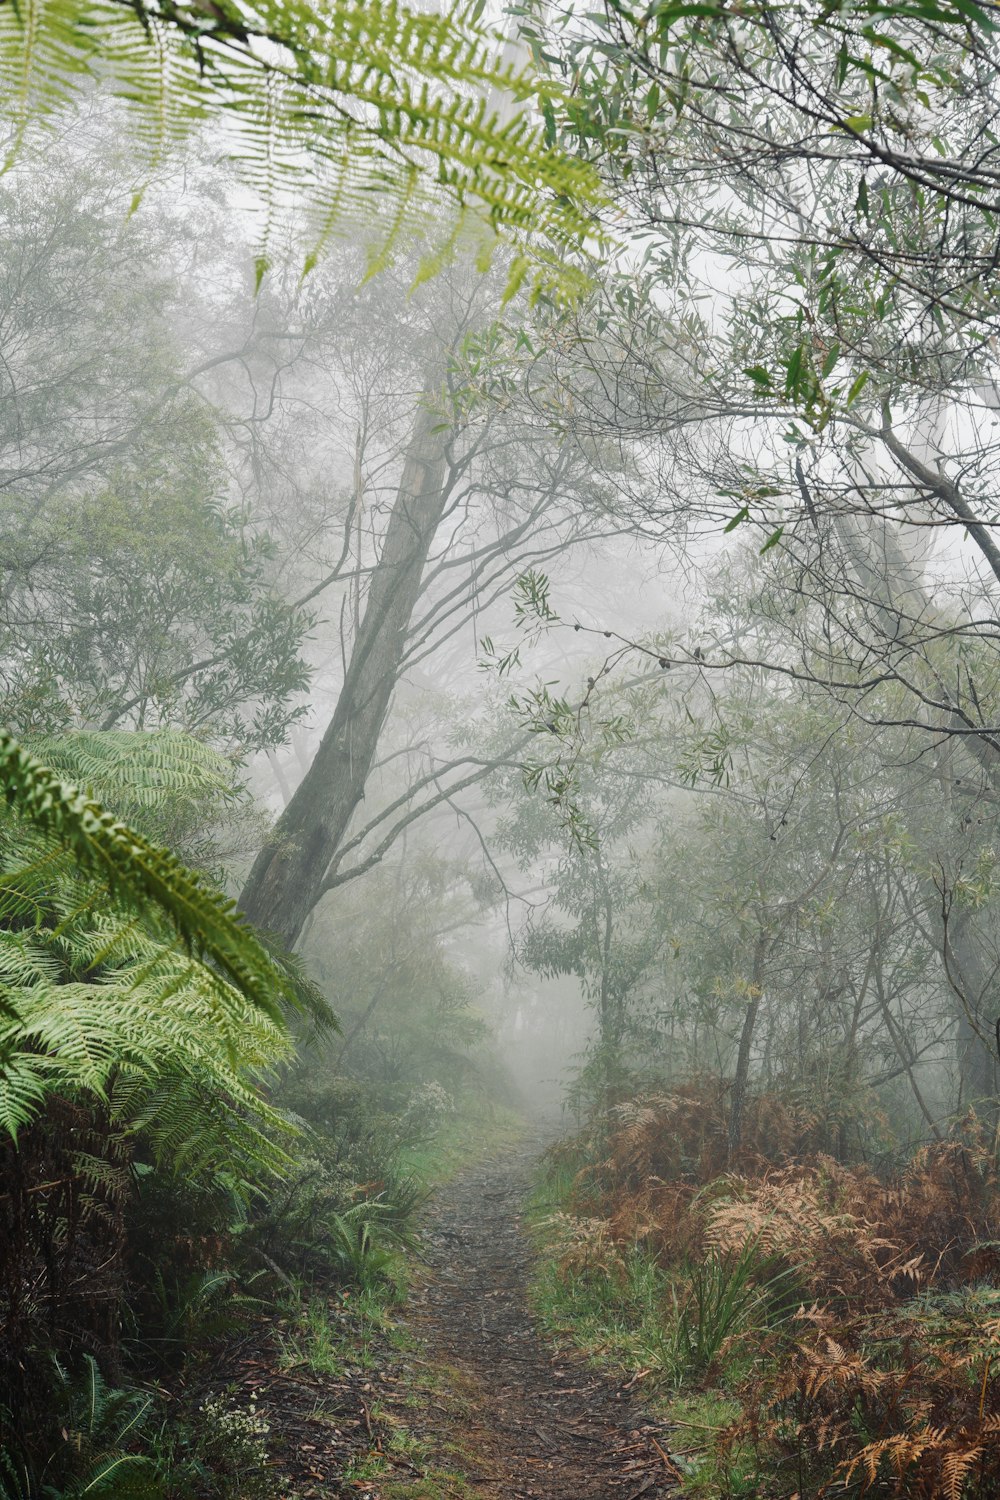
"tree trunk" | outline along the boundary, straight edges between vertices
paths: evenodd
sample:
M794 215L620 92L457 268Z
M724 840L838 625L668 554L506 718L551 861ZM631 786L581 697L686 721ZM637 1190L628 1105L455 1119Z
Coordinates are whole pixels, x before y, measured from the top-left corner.
M989 971L981 942L976 939L976 915L969 911L947 923L942 911L942 895L931 882L923 881L923 902L937 942L957 1024L957 1056L963 1104L972 1106L996 1128L1000 1120L1000 1099L997 1095L996 1056L993 1046L995 1016L1000 1007L996 994L996 971ZM875 537L856 516L836 516L833 520L842 551L861 582L887 641L908 648L914 663L922 663L943 698L948 696L914 624L933 619L937 613L924 581L903 556L894 536L883 527ZM964 734L954 744L954 754L975 766L995 788L1000 787L1000 759L988 737ZM919 825L911 830L919 848L925 843ZM890 448L898 459L902 446L894 442Z
M763 972L767 943L764 933L760 933L755 943L751 980L751 992L741 1033L734 1079L728 1129L727 1158L731 1167L741 1143L743 1116L748 1083L752 1043L760 1008L763 986Z
M258 854L239 902L248 919L293 949L307 917L321 894L324 878L362 797L404 655L408 628L420 591L427 555L447 501L445 442L441 415L423 406L416 418L404 462L399 489L335 711L307 773L281 815L272 838Z
M603 868L598 855L598 867L603 899L603 937L601 941L601 975L599 1005L599 1015L603 1055L605 1111L609 1112L618 1101L618 1091L621 1081L621 1004L612 992L611 954L613 935L613 908Z
M1000 1120L1000 1101L997 1096L995 1037L999 1002L996 993L996 972L987 968L971 927L974 915L967 911L945 924L939 908L937 918L948 980L955 996L957 1019L957 1052L963 1107L971 1107L995 1128Z

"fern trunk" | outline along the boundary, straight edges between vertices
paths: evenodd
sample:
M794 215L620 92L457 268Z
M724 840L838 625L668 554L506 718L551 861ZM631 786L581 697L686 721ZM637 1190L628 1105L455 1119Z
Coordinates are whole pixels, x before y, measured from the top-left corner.
M362 799L389 704L401 670L411 618L421 592L423 569L449 495L445 449L447 437L440 415L424 405L418 413L405 458L398 493L336 709L308 771L278 821L273 837L258 854L241 897L241 906L249 919L291 948L297 943L307 918L321 896L328 871Z

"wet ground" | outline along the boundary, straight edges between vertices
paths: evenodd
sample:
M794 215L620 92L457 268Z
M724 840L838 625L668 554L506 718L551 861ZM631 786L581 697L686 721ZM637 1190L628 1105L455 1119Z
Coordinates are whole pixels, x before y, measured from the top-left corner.
M424 1213L418 1271L395 1332L361 1326L349 1291L330 1295L328 1325L342 1337L326 1361L305 1346L297 1358L295 1327L287 1318L265 1318L231 1350L227 1370L215 1373L214 1387L225 1378L232 1398L269 1422L270 1466L283 1476L282 1500L641 1500L680 1500L680 1475L671 1460L666 1430L643 1415L634 1391L596 1370L576 1352L557 1348L539 1332L529 1302L533 1251L521 1218L542 1143L537 1138L467 1168L434 1194Z
M539 1148L529 1144L467 1169L437 1193L428 1210L423 1245L428 1271L411 1295L404 1321L418 1338L424 1372L435 1369L440 1407L417 1418L411 1408L409 1424L421 1430L455 1469L457 1452L468 1490L488 1500L652 1500L678 1494L679 1475L668 1455L665 1432L642 1416L630 1393L574 1355L555 1349L539 1334L528 1301L532 1252L520 1219Z

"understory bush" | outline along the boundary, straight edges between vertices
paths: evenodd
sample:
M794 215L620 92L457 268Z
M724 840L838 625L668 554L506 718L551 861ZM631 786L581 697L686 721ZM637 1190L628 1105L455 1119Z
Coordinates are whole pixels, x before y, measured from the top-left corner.
M665 1384L735 1399L725 1421L704 1424L703 1450L711 1450L711 1486L695 1494L904 1495L921 1500L985 1499L1000 1493L1000 1183L993 1143L970 1114L948 1139L920 1149L904 1169L887 1178L812 1150L808 1114L773 1097L748 1102L743 1149L726 1170L725 1090L692 1082L670 1095L654 1095L617 1106L588 1133L555 1149L551 1160L563 1179L563 1211L548 1223L550 1265L562 1284L561 1309L580 1331L588 1286L602 1285L603 1307L584 1332L592 1348L624 1312L629 1331L604 1347ZM654 1294L635 1298L636 1265L641 1261Z
M4 1500L49 1500L80 1495L162 1496L164 1500L218 1500L276 1493L277 1479L261 1465L266 1434L235 1408L229 1417L210 1393L199 1413L160 1398L163 1390L211 1387L211 1362L232 1336L284 1299L297 1304L312 1285L370 1288L395 1278L399 1250L424 1191L398 1164L405 1144L432 1135L448 1101L442 1089L414 1090L397 1112L371 1108L371 1089L340 1079L315 1082L305 1072L285 1098L277 1072L294 1050L285 1012L329 1030L329 1014L292 959L273 958L242 927L210 963L155 914L132 905L47 835L4 810L0 823L0 1492ZM47 754L70 773L78 766L149 835L169 833L182 853L189 835L203 854L205 824L226 788L227 762L185 735L88 735L48 744ZM192 880L164 854L172 879Z

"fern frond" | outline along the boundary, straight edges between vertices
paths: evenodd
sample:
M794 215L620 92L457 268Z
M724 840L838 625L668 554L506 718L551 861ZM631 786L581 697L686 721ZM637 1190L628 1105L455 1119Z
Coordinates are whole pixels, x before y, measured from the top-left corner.
M548 144L537 105L551 107L552 86L503 61L502 39L481 25L474 0L438 14L392 0L260 0L252 9L232 0L192 6L168 0L0 0L0 108L13 128L13 157L33 121L51 120L99 77L127 104L150 171L208 116L222 119L233 155L263 206L267 227L292 196L310 203L317 226L312 261L338 226L371 225L373 214L383 220L381 255L388 254L401 231L419 228L449 200L455 215L475 222L479 236L540 234L563 253L537 265L536 290L574 280L566 255L594 233L599 180L592 167ZM268 227L260 254L266 260Z
M113 796L116 807L125 817L124 806L155 810L167 800L188 799L195 802L228 794L232 780L232 767L225 757L187 733L166 729L150 731L75 731L71 734L31 740L30 749L37 759L71 783L87 790L96 800L107 802Z
M151 844L104 810L95 800L69 786L7 734L0 731L0 779L6 800L31 827L56 839L88 873L105 881L112 895L155 910L166 918L191 952L215 963L239 990L273 1020L280 1020L282 999L296 1004L294 994L232 902L184 867L172 854Z

